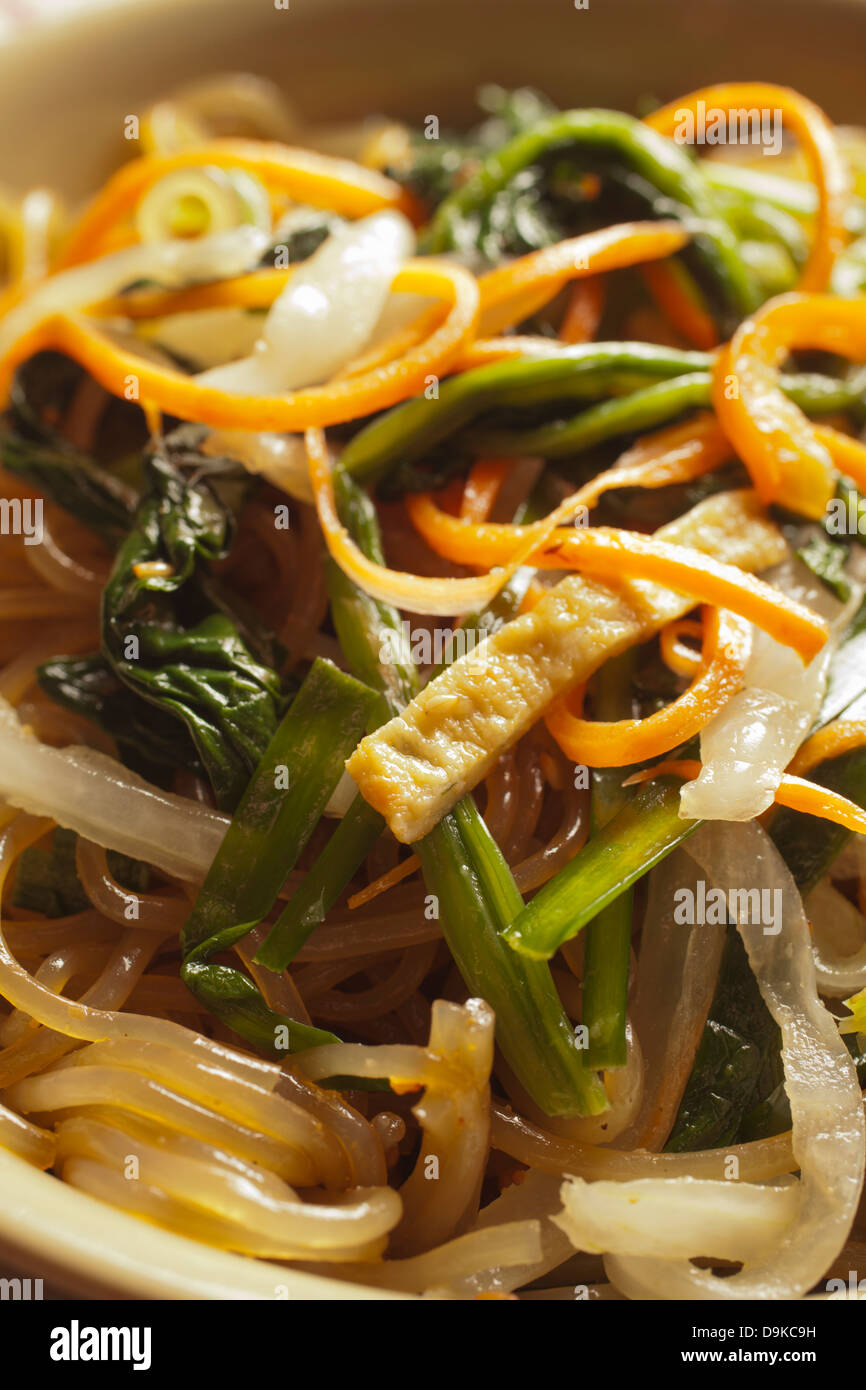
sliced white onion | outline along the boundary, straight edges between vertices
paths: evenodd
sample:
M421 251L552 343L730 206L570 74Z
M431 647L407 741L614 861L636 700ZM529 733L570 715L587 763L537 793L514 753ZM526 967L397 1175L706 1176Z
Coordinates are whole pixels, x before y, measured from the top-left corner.
M866 916L825 878L809 894L805 905L813 928L812 945L819 991L827 997L844 998L866 987Z
M323 815L334 818L342 818L359 794L358 787L348 772L344 771L325 807Z
M578 1177L568 1177L561 1188L563 1212L553 1219L568 1236L576 1249L589 1253L608 1253L664 1259L700 1256L742 1261L768 1253L797 1217L800 1199L799 1186L794 1180L780 1185L763 1185L693 1178L643 1179L627 1182L603 1181L590 1182Z
M604 1259L608 1274L617 1287L631 1298L745 1300L801 1298L815 1285L841 1251L857 1210L866 1154L866 1132L860 1088L853 1062L838 1032L836 1021L818 1000L808 923L796 885L776 848L758 825L721 824L702 828L689 842L689 852L702 868L707 880L727 894L745 888L781 893L783 915L779 930L745 921L750 908L740 893L738 927L764 1001L781 1031L785 1086L791 1106L793 1152L801 1173L796 1214L768 1251L746 1259L741 1271L729 1277L719 1277L686 1261L611 1254Z
M197 371L236 360L252 351L261 329L262 316L237 307L216 307L193 312L180 313L139 324L137 334L146 341L154 343L190 364Z
M237 429L213 429L206 437L202 445L203 452L211 456L225 456L237 458L251 474L260 475L298 501L310 503L314 501L305 448L302 436L249 431Z
M138 281L149 280L167 288L182 287L193 282L229 278L251 270L259 261L268 243L267 233L248 225L194 240L179 239L133 245L89 263L60 272L39 284L30 295L7 314L0 324L0 356L5 356L14 344L36 325L51 315L79 310L111 297Z
M701 872L682 847L666 858L650 873L648 901L643 921L635 992L629 1016L644 1055L644 1078L639 1109L626 1129L617 1137L617 1148L660 1150L668 1137L689 1078L715 989L725 934L718 926L703 922L686 929L677 921L675 891L688 886L694 892Z
M771 582L831 622L831 636L817 656L805 668L795 652L762 632L756 632L744 687L701 732L701 775L684 785L680 797L680 815L690 819L750 821L770 807L782 774L813 723L821 705L830 663L842 631L859 601L859 594L843 608L799 563L782 566Z
M253 354L237 362L203 373L197 378L202 384L237 393L271 395L324 382L364 348L382 313L393 278L414 247L414 233L406 217L388 210L338 228L294 273L270 310Z
M177 169L156 182L143 196L136 211L136 227L142 241L148 243L157 242L180 234L176 226L177 213L184 202L191 200L201 208L205 223L201 234L211 235L248 223L268 233L271 229L272 222L267 194L262 183L244 171L225 171L216 167Z
M118 761L96 750L75 746L58 749L42 743L22 726L12 705L0 698L0 796L12 805L35 816L44 816L102 846L150 863L179 878L203 880L230 823L227 817L195 801L162 791L122 766Z

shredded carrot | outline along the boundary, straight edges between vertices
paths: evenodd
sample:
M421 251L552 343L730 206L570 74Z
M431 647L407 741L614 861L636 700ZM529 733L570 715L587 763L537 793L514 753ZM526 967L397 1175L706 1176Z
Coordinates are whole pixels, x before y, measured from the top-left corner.
M786 774L781 780L774 799L777 804L821 818L826 819L857 833L866 834L866 812L841 794L811 782Z
M866 448L860 440L831 427L825 422L813 426L814 435L819 444L828 450L838 471L848 476L854 481L861 492L866 491Z
M361 418L423 391L429 376L442 373L473 336L478 303L477 281L469 272L450 264L413 261L400 270L393 283L394 290L441 296L451 307L444 322L425 342L407 352L402 359L357 377L272 397L235 394L204 385L178 371L141 358L118 345L83 315L55 315L20 338L0 365L0 395L6 400L16 366L40 350L51 347L75 359L107 390L120 397L138 399L179 418L213 426L294 432L312 426L324 426Z
M653 779L658 776L669 775L679 776L685 780L692 780L698 777L702 769L702 765L698 759L667 759L655 764L651 767L640 770L632 774L622 782L623 787L642 784Z
M365 373L373 371L403 356L417 344L439 329L447 312L447 305L438 304L432 306L413 321L376 345L367 349L338 372L334 380L353 378Z
M811 291L825 289L836 256L846 243L845 215L850 191L850 178L844 161L837 147L832 125L819 107L792 89L765 83L724 83L697 90L666 105L646 118L646 123L664 135L674 136L681 127L685 111L694 115L702 102L703 109L720 108L726 111L781 111L785 123L796 135L809 166L818 193L819 205L811 253L801 275L800 288Z
M687 243L690 235L679 222L623 223L565 240L515 260L480 277L481 309L480 334L491 334L528 318L551 299L573 278L603 272L669 256Z
M486 520L495 503L507 475L513 465L513 460L483 459L477 461L471 468L467 476L463 490L459 513L461 518L475 522Z
M574 509L590 494L581 489L539 525L557 526L546 542L537 539L533 548L521 555L519 563L530 562L535 568L578 569L607 580L640 579L653 581L705 603L726 608L745 617L779 641L794 648L804 661L810 660L827 641L828 626L809 609L734 566L724 564L689 547L673 545L637 533L598 527L565 527L556 525L562 508ZM502 564L513 554L515 541L532 534L535 528L491 523L473 524L442 512L428 495L418 494L405 500L413 524L437 553L460 563ZM455 579L438 583L466 583ZM512 559L508 573L516 566Z
M462 372L508 360L549 357L559 351L565 351L561 344L540 335L516 334L489 338L478 338L461 351L452 366L452 372Z
M328 209L353 219L387 208L398 208L417 221L417 204L396 182L351 161L273 143L226 138L169 154L144 156L123 166L105 185L70 234L61 263L67 267L103 254L103 239L131 212L145 192L163 177L179 169L215 166L224 169L240 169L257 175L268 188L288 195L294 201Z
M803 776L824 761L835 758L866 745L866 720L850 721L839 718L818 730L803 743L786 770L793 776Z
M391 870L382 875L348 899L347 906L351 909L359 908L416 872L420 867L420 859L413 853Z
M856 833L866 834L866 812L849 799L830 789L786 773L781 778L774 795L775 804L830 821ZM700 774L702 765L698 760L667 760L633 774L623 782L623 786L638 784L662 775L676 775L690 781Z
M568 497L546 519L528 526L508 523L478 523L450 516L439 507L431 494L414 494L406 497L406 506L412 523L436 553L456 563L492 566L510 560L516 546L536 533L538 547L542 537L572 518L579 509L592 507L606 490L623 487L655 488L690 481L716 468L731 455L730 445L711 414L703 414L690 421L649 434L620 456L615 464ZM538 566L558 567L555 560L536 555L532 562ZM566 541L573 533L570 528L559 531L559 538Z
M799 348L820 349L857 360L866 360L866 296L846 299L830 295L806 295L793 293L772 299L737 329L729 346L719 354L714 371L713 401L721 426L748 469L763 502L776 501L815 520L822 517L834 488L833 464L866 478L866 446L835 431L812 425L799 408L783 394L779 381L780 364L791 350Z
M414 525L437 553L465 564L492 570L475 578L426 578L390 570L367 559L355 545L337 518L325 441L319 430L307 430L306 438L311 480L320 522L331 556L365 591L378 598L418 612L447 614L460 613L489 602L517 568L531 560L534 567L564 568L568 563L545 553L545 543L558 540L565 546L575 530L563 526L583 505L591 505L606 488L624 486L660 486L696 477L716 466L729 451L723 436L716 430L697 425L698 443L688 441L681 425L675 432L661 431L638 449L623 456L624 464L613 467L564 500L550 515L528 526L470 521L442 510L427 494L407 496L406 507Z
M605 286L601 276L595 275L576 281L571 290L567 306L558 333L559 341L568 344L589 342L594 339L599 327L603 313L605 298Z
M305 437L311 484L322 533L331 556L350 578L373 597L416 612L450 615L469 611L487 605L534 548L534 536L528 539L506 566L477 576L462 578L430 578L392 570L376 563L363 554L339 520L334 494L330 463L324 433L321 429L307 429Z
M689 343L696 348L707 351L716 347L719 341L715 323L703 305L698 301L694 288L686 284L682 268L675 261L645 265L641 270L642 277L653 299L675 330Z
M699 733L724 706L742 685L751 648L751 630L748 623L732 614L709 607L704 614L704 640L699 673L689 688L669 705L646 718L604 722L583 719L573 712L568 699L556 701L545 717L547 727L565 755L574 763L592 767L620 767L659 756Z
M675 619L664 627L659 634L659 644L661 657L667 667L676 675L692 677L701 665L701 654L681 639L688 637L700 639L704 630L699 622L688 619Z
M563 568L574 567L606 580L647 579L708 604L730 609L754 624L785 645L792 647L806 663L820 651L828 638L828 626L810 610L751 575L688 547L674 545L635 533L603 528L575 528L567 539L549 546L545 559L556 559Z

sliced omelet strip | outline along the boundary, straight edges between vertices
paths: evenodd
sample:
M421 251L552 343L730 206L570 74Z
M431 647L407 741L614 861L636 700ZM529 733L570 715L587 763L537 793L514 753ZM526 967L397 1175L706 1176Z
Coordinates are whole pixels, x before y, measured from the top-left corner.
M558 582L531 612L514 619L439 675L397 716L361 741L346 766L367 801L383 815L397 839L410 844L428 833L466 792L484 778L504 750L521 737L559 696L586 679L608 659L657 633L662 626L692 609L696 600L646 581L624 581L618 586L573 574ZM659 540L686 546L747 571L759 571L781 561L788 548L777 527L767 520L753 492L739 491L714 495L654 533Z

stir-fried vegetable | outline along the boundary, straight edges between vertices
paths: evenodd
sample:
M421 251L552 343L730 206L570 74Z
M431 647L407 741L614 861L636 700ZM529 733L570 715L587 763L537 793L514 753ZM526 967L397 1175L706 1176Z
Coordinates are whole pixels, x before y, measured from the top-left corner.
M127 688L186 724L221 807L235 806L286 705L278 673L249 648L250 634L207 573L207 563L225 556L231 543L231 517L205 479L187 482L177 461L153 453L147 463L149 489L137 511L135 523L119 550L102 599L103 653L111 668Z
M260 1048L276 1055L333 1040L333 1036L283 1016L268 1007L256 986L245 973L211 959L247 935L270 911L285 880L317 824L340 777L344 758L366 725L375 707L375 694L323 661L316 662L268 745L241 800L183 931L181 976L195 995L222 1021Z
M142 118L142 156L114 175L55 248L49 194L7 209L9 277L0 314L0 571L0 962L0 1147L150 1222L246 1255L319 1265L355 1283L441 1297L502 1294L562 1270L572 1248L605 1256L606 1296L795 1299L818 1287L852 1230L864 1164L866 864L851 834L866 834L865 557L866 296L860 294L866 215L863 135L840 132L804 96L765 84L720 84L645 115L557 110L532 91L484 93L485 120L465 137L384 125L322 133L322 149L349 144L360 162L313 152L273 86L236 78L196 84ZM800 145L783 178L686 148L678 119L701 120L710 101L734 137L767 107ZM42 546L22 520L46 499ZM234 122L267 138L222 138Z

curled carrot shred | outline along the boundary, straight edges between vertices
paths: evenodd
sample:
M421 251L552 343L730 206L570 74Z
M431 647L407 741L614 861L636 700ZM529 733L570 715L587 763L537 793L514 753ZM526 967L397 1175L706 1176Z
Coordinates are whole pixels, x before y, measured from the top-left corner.
M775 804L830 821L856 833L866 834L866 811L839 793L786 772L781 778L774 794ZM686 780L691 780L700 774L702 765L698 760L664 760L625 779L623 785L635 785L666 774L679 776Z
M813 770L815 766L827 760L835 758L866 745L866 720L850 720L838 719L828 724L811 735L801 746L787 769L789 774L800 777Z
M593 341L600 325L605 301L605 288L603 279L595 274L574 283L569 297L568 304L559 329L558 336L560 341L569 345Z
M554 527L562 526L581 508L591 508L606 490L625 487L655 488L687 482L714 470L732 454L729 444L712 415L705 413L690 421L649 434L620 456L615 464L568 497L545 520L528 526L505 523L476 523L449 515L439 507L432 494L409 494L405 502L412 523L436 553L456 563L491 566L509 561L516 546L536 533L538 547ZM536 567L559 567L557 560L540 554L532 556ZM563 527L558 537L566 541L574 532Z
M785 645L792 647L806 663L820 651L829 636L826 624L811 611L750 574L684 546L675 545L635 533L596 528L574 529L568 539L548 547L548 557L554 557L563 568L573 567L605 579L648 579L708 604L731 609Z
M573 712L567 698L554 704L545 717L548 729L567 757L573 762L591 767L620 767L659 756L699 733L742 685L751 648L751 629L749 623L731 613L708 607L703 614L704 636L700 670L690 687L669 705L646 718L605 722L583 719Z
M831 821L849 830L862 834L866 833L866 813L852 801L837 792L798 777L786 774L781 780L774 797L776 804Z
M163 177L180 169L211 165L224 169L240 169L258 176L269 190L285 193L294 201L331 210L352 219L395 207L417 220L415 202L397 183L375 171L347 160L273 143L239 139L223 139L166 155L149 155L129 162L110 178L70 234L60 263L64 267L87 261L103 253L105 237L131 212L145 192Z
M450 264L413 261L400 270L393 283L394 290L440 297L450 306L444 322L421 344L408 350L401 359L355 377L276 396L241 395L206 386L179 371L148 361L120 347L84 315L55 315L21 337L0 365L0 396L7 397L15 367L39 350L51 347L75 359L108 391L127 400L132 385L140 401L185 420L216 426L261 430L296 431L358 419L394 404L423 390L429 376L444 372L474 334L478 304L477 282L469 272Z
M738 328L728 347L720 352L714 370L713 401L721 426L749 471L759 495L765 503L776 501L812 519L821 519L834 490L834 465L866 480L866 446L830 428L813 426L799 408L782 393L779 382L780 365L791 349L815 347L856 360L866 360L866 296L845 299L830 295L807 295L792 293L772 299Z
M479 459L470 469L463 489L459 513L461 518L476 522L485 520L490 514L505 480L514 463L513 459Z
M718 345L718 334L713 319L696 297L691 287L685 287L682 269L674 262L659 262L642 266L641 275L656 304L676 331L695 348L706 351L713 349Z
M479 280L481 299L480 333L486 336L527 318L554 297L571 279L667 257L686 245L690 235L680 222L623 223L565 240L522 257L481 276Z
M850 178L844 161L837 147L832 125L818 106L790 88L764 83L723 83L699 89L670 103L646 117L646 123L664 135L675 136L685 112L695 114L702 102L704 109L719 108L729 113L735 110L781 111L785 125L797 136L817 190L819 203L812 248L800 279L800 288L809 292L826 288L836 255L846 244L845 216L850 190Z
M508 564L491 572L464 578L429 578L389 569L376 563L363 554L339 520L326 441L322 429L307 429L305 436L310 478L319 521L328 550L334 560L355 583L373 597L416 612L450 615L469 611L488 604L535 546L533 536L514 555Z
M664 627L659 634L659 642L660 654L666 666L676 675L692 677L701 666L701 654L681 639L688 637L701 639L703 634L702 624L692 619L675 619Z
M347 905L350 910L354 910L366 904L414 874L420 867L420 861L417 855L413 853L394 867L371 882L367 886L348 898Z

